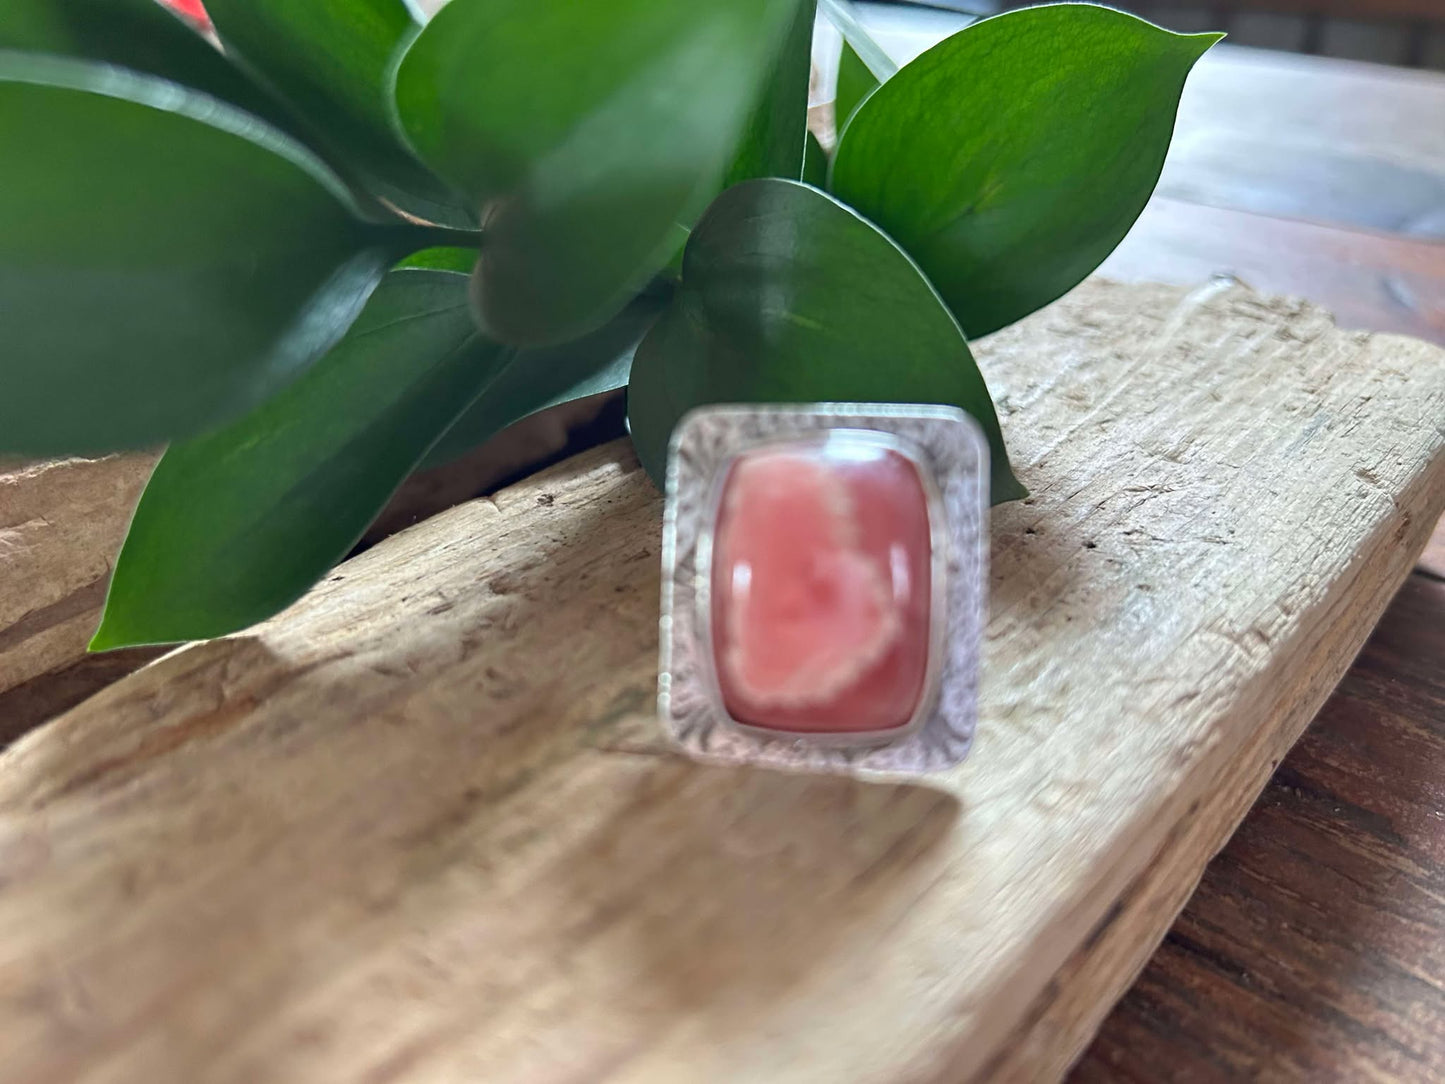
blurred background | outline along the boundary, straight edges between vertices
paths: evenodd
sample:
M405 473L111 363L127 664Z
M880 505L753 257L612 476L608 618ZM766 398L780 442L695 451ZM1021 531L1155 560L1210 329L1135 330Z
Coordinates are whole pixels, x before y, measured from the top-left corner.
M1264 291L1305 297L1332 310L1344 327L1396 331L1445 342L1445 0L1122 0L1113 4L1179 31L1223 30L1230 36L1199 62L1185 87L1173 144L1155 198L1129 238L1101 270L1113 278L1192 284L1218 274L1231 274ZM859 20L897 61L906 61L976 18L1029 4L994 0L932 0L928 3L854 3ZM821 22L815 50L817 101L831 96L840 38Z
M1223 30L1234 44L1389 64L1445 70L1445 0L1121 0L1110 5L1142 16L1158 24L1180 32ZM921 6L974 16L991 14L1031 4L990 0L933 0Z

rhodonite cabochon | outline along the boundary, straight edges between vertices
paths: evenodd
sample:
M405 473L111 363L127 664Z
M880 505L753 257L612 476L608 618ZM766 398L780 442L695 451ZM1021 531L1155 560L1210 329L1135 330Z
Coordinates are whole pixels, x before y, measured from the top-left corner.
M953 407L821 403L813 406L720 406L695 411L680 422L671 446L664 530L659 712L665 733L697 759L807 771L915 774L947 768L965 757L973 734L984 602L988 472L987 445L975 422Z
M814 437L779 442L741 453L725 471L713 535L710 578L712 660L727 714L738 723L783 732L844 735L889 731L908 726L925 696L930 648L932 536L929 495L915 461L867 431L839 429Z

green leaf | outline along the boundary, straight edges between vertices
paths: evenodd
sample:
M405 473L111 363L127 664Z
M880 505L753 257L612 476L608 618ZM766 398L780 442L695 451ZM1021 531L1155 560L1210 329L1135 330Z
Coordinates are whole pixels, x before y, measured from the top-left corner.
M804 0L797 8L779 54L774 63L771 77L745 131L742 145L728 172L724 187L749 179L772 176L796 179L801 178L804 164L813 33L816 7L815 0Z
M421 469L444 465L478 446L517 421L545 409L626 386L635 349L664 306L665 298L652 294L642 294L609 323L576 341L556 346L510 352L508 361L469 409L431 450Z
M0 48L101 61L162 77L204 92L261 117L311 148L343 178L372 217L390 219L393 212L376 199L373 187L419 215L459 226L473 225L475 218L396 191L393 187L364 175L318 126L306 120L236 54L224 55L182 18L154 0L6 0L0 15ZM433 177L422 184L441 192L440 182ZM419 176L429 176L413 161L410 168Z
M1021 498L1025 492L1011 473L993 403L959 327L921 272L887 236L849 208L812 187L783 180L757 180L734 187L719 197L693 232L685 255L681 285L670 307L638 348L629 385L629 419L639 458L659 485L664 475L667 444L674 425L689 409L709 403L822 401L940 403L959 406L980 422L991 444L993 501Z
M405 130L422 159L485 210L486 239L473 296L490 335L518 345L539 346L570 340L607 321L674 254L677 225L689 226L720 182L779 44L792 22L798 0L729 0L725 3L695 4L673 0L452 0L427 26L401 62L396 101Z
M397 264L397 269L418 269L448 271L468 275L472 272L478 258L477 249L444 246L429 248L413 253Z
M0 450L38 455L89 452L145 446L200 431L250 408L293 378L343 334L392 259L413 247L408 228L370 226L353 215L339 183L307 152L253 117L164 81L86 62L0 52L0 145L9 148L0 203L0 312L4 313L4 347L0 359Z
M802 178L804 182L819 188L825 188L829 163L828 154L810 130L806 136L806 143Z
M253 82L180 17L154 0L5 0L0 8L0 49L44 53L121 65L145 74L156 75L205 92L284 127L289 115L276 99Z
M405 203L407 194L419 197L425 205L415 208L434 220L456 218L446 210L456 196L413 157L392 118L394 66L420 29L404 0L206 0L206 9L228 53L237 56L308 121L323 144L368 175L367 180L383 194Z
M1067 292L1102 262L1132 226L1156 184L1169 143L1180 93L1191 66L1220 35L1176 35L1116 10L1086 5L1063 4L1019 10L975 23L921 55L868 98L849 121L836 152L830 182L832 191L891 234L918 262L948 302L966 333L975 338L1011 323Z
M91 645L94 650L213 637L238 630L277 613L300 596L346 554L422 456L493 374L503 350L480 340L468 314L467 278L444 272L410 270L389 274L350 333L320 362L281 393L225 429L170 448L159 463L141 499L113 575L103 621Z
M835 105L835 121L837 130L841 133L856 110L881 84L864 63L846 39L842 45L836 84Z

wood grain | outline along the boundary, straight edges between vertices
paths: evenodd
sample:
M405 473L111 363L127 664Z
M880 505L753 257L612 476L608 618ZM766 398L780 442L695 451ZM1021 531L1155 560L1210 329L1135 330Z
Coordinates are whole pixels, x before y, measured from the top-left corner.
M658 498L620 445L434 518L360 555L288 613L248 635L179 650L13 745L0 759L0 1059L15 1081L758 1080L968 1080L993 1067L1030 1024L1041 1037L1028 1070L1053 1075L1077 1052L1101 997L1121 988L1168 925L1174 895L1139 909L1127 903L1154 867L1180 899L1245 798L1341 675L1445 507L1445 353L1417 342L1334 332L1319 311L1234 288L1196 293L1098 283L980 347L1033 498L996 515L993 604L979 745L963 769L917 786L700 769L663 753L648 719L655 673ZM1050 1004L1077 1006L1039 1032L1041 998L1073 972L1089 979L1059 987Z
M100 458L0 463L0 745L77 703L79 699L156 656L154 651L113 654L105 659L86 659L86 646L100 618L113 561L120 550L134 507L156 460L154 453ZM371 544L435 512L485 492L565 451L620 433L619 407L607 396L595 396L526 418L453 463L414 475L397 492L366 533L365 543Z
M1137 983L1114 1012L1072 1076L1073 1084L1147 1084L1166 1079L1208 1084L1236 1081L1439 1081L1445 1073L1445 746L1445 585L1419 574L1411 576L1348 676L1280 769L1238 833L1208 869L1196 894Z
M155 458L151 453L93 459L72 459L23 462L0 466L0 693L83 655L104 601L112 561Z
M0 750L29 731L82 702L90 696L170 650L164 647L140 647L81 657L67 665L63 665L0 692Z

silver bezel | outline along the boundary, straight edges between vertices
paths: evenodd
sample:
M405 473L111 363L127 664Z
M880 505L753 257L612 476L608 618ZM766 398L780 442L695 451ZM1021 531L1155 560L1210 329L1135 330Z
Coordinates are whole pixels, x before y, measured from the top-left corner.
M715 406L693 411L678 425L670 447L664 522L659 715L667 737L691 756L714 763L751 764L797 771L915 774L948 768L962 760L970 747L976 716L978 658L982 639L987 547L988 447L978 425L963 412L950 407L877 404L820 404L808 406ZM909 724L890 730L848 735L783 732L751 726L731 718L723 704L712 651L711 560L713 533L726 476L739 455L770 444L822 442L835 431L885 445L908 458L919 470L928 502L932 557L930 652L924 694Z

